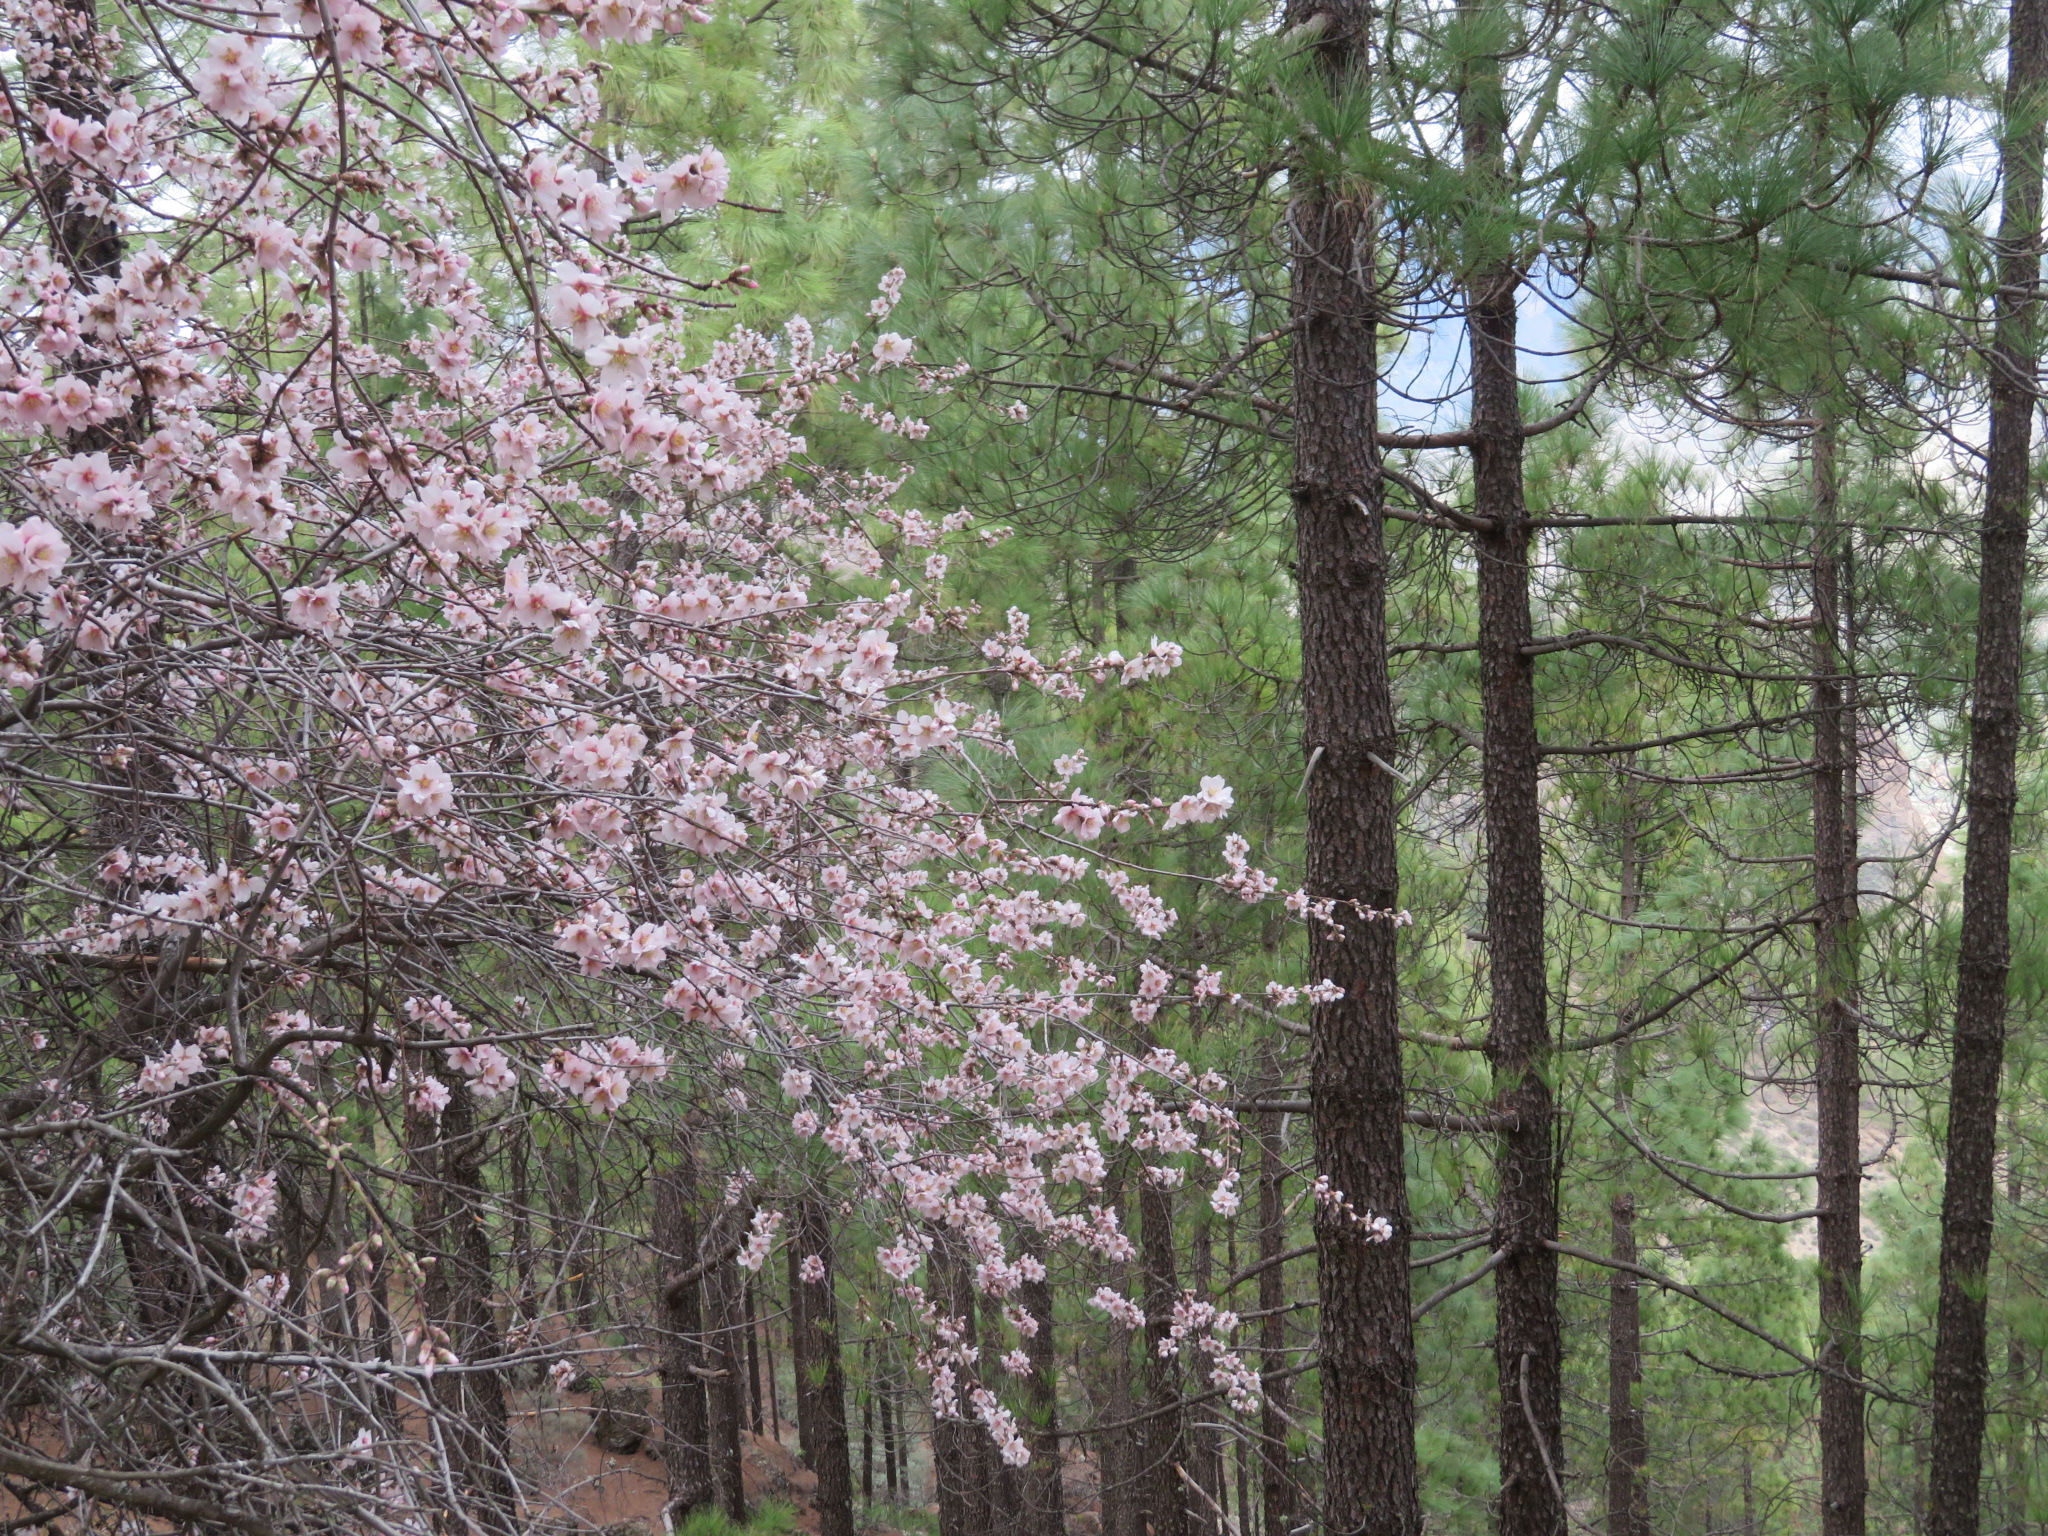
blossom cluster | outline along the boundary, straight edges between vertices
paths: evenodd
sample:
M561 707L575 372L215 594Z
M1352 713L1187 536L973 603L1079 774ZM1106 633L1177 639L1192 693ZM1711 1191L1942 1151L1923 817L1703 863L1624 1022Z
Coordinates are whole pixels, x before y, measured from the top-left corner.
M936 1402L982 1425L1013 1464L1030 1450L916 1275L941 1231L984 1296L1008 1299L1054 1247L1121 1263L1132 1248L1101 1188L1119 1154L1168 1188L1200 1169L1219 1212L1236 1202L1226 1084L1126 1031L1221 990L1143 958L1127 976L1100 962L1087 892L1142 950L1176 927L1175 909L1098 843L1137 824L1201 830L1231 815L1233 790L1213 775L1177 799L1099 803L1061 780L1027 794L995 698L1021 686L1066 699L1159 681L1181 664L1180 647L1047 653L1015 610L993 626L951 596L948 561L978 544L965 520L908 506L908 479L813 457L804 424L829 391L944 385L890 320L906 275L883 276L864 333L827 343L801 318L770 332L727 324L715 306L742 275L669 265L666 224L714 218L733 172L713 146L669 160L600 134L599 64L578 49L676 34L704 13L666 0L559 0L414 9L284 0L100 35L85 10L0 0L14 128L34 150L0 259L0 439L12 503L0 525L0 678L18 735L0 800L40 850L23 952L66 974L105 977L130 1033L98 1168L142 1145L175 1168L192 1124L243 1157L211 1204L230 1243L261 1250L282 1220L273 1145L318 1147L335 1179L361 1165L350 1139L387 1123L413 1149L489 1115L561 1114L608 1126L685 1105L809 1145L895 1239L875 1254L926 1328ZM388 1368L430 1375L462 1364L452 1334L424 1321ZM1184 1324L1237 1398L1250 1392L1213 1310ZM1277 892L1233 836L1220 883L1248 902ZM777 1243L779 1211L752 1212L737 1261L758 1270ZM407 1437L403 1417L333 1446L345 1460ZM334 1355L335 1400L355 1401L354 1344ZM1094 1304L1129 1328L1143 1311L1107 1289ZM916 438L909 419L861 407L880 431ZM47 1112L69 1111L81 1089L59 1082ZM372 325L370 295L408 324Z

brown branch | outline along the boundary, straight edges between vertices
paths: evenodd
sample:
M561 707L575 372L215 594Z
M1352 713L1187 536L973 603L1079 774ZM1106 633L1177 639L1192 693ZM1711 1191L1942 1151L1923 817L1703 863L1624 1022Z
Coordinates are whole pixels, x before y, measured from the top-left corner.
M0 1469L45 1487L73 1490L141 1513L182 1521L223 1525L258 1536L275 1536L277 1528L264 1519L209 1501L132 1483L126 1477L110 1475L102 1471L0 1448ZM174 1472L137 1474L168 1477Z
M674 1305L687 1287L698 1282L711 1271L735 1258L745 1245L747 1234L742 1228L722 1249L673 1277L663 1288L662 1298L665 1305Z

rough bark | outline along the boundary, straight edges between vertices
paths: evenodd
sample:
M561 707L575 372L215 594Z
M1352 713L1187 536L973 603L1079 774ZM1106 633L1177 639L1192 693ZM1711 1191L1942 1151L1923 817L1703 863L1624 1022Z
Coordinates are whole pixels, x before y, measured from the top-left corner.
M872 1501L874 1494L874 1421L875 1393L871 1346L863 1346L863 1372L865 1379L860 1395L862 1414L861 1494L864 1499Z
M737 1524L747 1520L742 1451L745 1428L744 1341L747 1327L744 1302L745 1274L736 1262L728 1261L714 1266L705 1277L707 1338L706 1359L711 1478L714 1504ZM728 1210L726 1220L734 1220L734 1213Z
M1025 1511L1024 1483L1017 1468L1004 1459L985 1426L978 1424L977 1449L982 1459L984 1481L989 1491L989 1527L991 1536L1023 1536ZM1004 1310L999 1299L985 1292L978 1295L980 1318L979 1337L983 1360L993 1361L1003 1352Z
M488 1198L482 1174L487 1131L476 1123L473 1098L464 1083L453 1081L448 1103L438 1120L415 1114L411 1128L411 1158L416 1172L424 1176L416 1218L418 1250L428 1263L419 1298L424 1321L467 1369L435 1374L429 1391L449 1453L451 1529L509 1533L517 1522L517 1501L508 1464L509 1434L503 1380L498 1370L476 1369L503 1353L493 1308L493 1261L485 1216Z
M1637 1277L1617 1267L1612 1273L1609 1288L1609 1343L1608 1376L1609 1436L1607 1459L1607 1536L1651 1536L1641 1474L1648 1460L1644 1416L1632 1397L1641 1376L1640 1294ZM1637 1264L1635 1196L1625 1191L1614 1194L1610 1206L1611 1224L1610 1251L1617 1264Z
M886 1486L887 1495L893 1504L904 1490L899 1477L899 1467L903 1465L897 1434L897 1417L892 1388L886 1384L881 1387L880 1412Z
M764 1430L764 1419L760 1340L763 1326L758 1316L756 1284L750 1281L745 1291L746 1339L746 1377L748 1397L747 1416L752 1433L761 1434ZM800 1444L805 1462L809 1464L809 1447L800 1434Z
M1116 1329L1107 1341L1102 1410L1096 1417L1113 1427L1097 1432L1096 1441L1103 1536L1144 1536L1144 1497L1138 1470L1142 1466L1140 1428L1131 1422L1136 1416L1130 1342ZM1131 1230L1124 1194L1123 1161L1113 1162L1103 1188L1102 1207L1114 1215L1121 1230ZM1128 1264L1114 1263L1108 1266L1105 1281L1121 1294L1131 1295L1132 1279Z
M1025 1469L1025 1536L1066 1536L1065 1501L1058 1413L1058 1369L1050 1278L1024 1281L1020 1289L1020 1302L1037 1327L1024 1345L1032 1368L1026 1383L1026 1435L1033 1457Z
M961 1372L961 1401L954 1412L934 1415L932 1464L939 1512L940 1536L987 1536L990 1529L989 1471L980 1448L989 1442L980 1425L962 1415L973 1382L969 1373ZM934 1244L928 1260L932 1295L952 1316L968 1345L976 1341L976 1316L971 1283L960 1250L960 1238L944 1229L933 1229Z
M1856 887L1855 709L1843 626L1847 544L1839 523L1832 429L1822 428L1813 443L1816 544L1812 563L1814 676L1811 705L1814 751L1811 785L1815 927L1816 1092L1818 1116L1818 1228L1822 1536L1863 1536L1867 1498L1862 1370L1860 1105L1861 1040L1854 994Z
M788 1320L794 1393L793 1412L797 1427L799 1460L808 1470L817 1471L815 1437L818 1427L818 1415L807 1404L812 1385L807 1376L807 1346L802 1317L803 1298L800 1293L803 1238L799 1232L786 1248L789 1294ZM750 1286L748 1294L748 1337L750 1354L758 1332L754 1301L754 1290ZM753 1421L756 1434L760 1432L757 1386ZM801 1224L803 1210L799 1207L797 1214ZM751 1374L751 1379L758 1384L758 1374Z
M1644 1473L1648 1460L1646 1422L1633 1394L1643 1375L1639 1277L1619 1266L1637 1264L1636 1204L1629 1177L1633 1164L1624 1159L1621 1183L1610 1199L1610 1251L1617 1264L1609 1279L1608 1436L1606 1471L1606 1536L1651 1536ZM1619 915L1624 923L1635 918L1640 898L1641 861L1634 807L1628 804L1622 820ZM1635 1076L1634 1044L1626 1039L1615 1047L1613 1064L1616 1110L1629 1116ZM1620 1009L1625 1019L1636 1015L1634 998L1624 998ZM1627 987L1629 967L1624 965L1622 980Z
M1986 1409L1986 1289L1994 1222L1996 1135L2010 958L2009 886L2017 787L2025 567L2032 496L2030 469L2039 339L2034 286L2039 280L2044 97L2048 97L2048 0L2011 0L2005 117L2001 139L2003 198L1998 246L2000 287L1989 370L1989 429L1979 555L1979 611L1971 703L1968 819L1941 1233L1928 1512L1930 1536L1975 1536L1979 1523L1980 1478Z
M114 92L107 75L106 58L94 45L100 29L95 0L59 0L44 13L50 24L43 40L49 45L40 71L31 69L30 97L35 104L79 120L105 120L113 104ZM90 293L95 279L117 273L126 251L119 224L109 215L109 203L96 196L80 196L79 177L99 181L99 173L71 158L58 156L48 162L41 191L42 205L52 214L49 230L55 253ZM107 448L115 445L102 434L90 447Z
M844 1378L836 1300L836 1280L829 1217L824 1202L814 1197L799 1201L795 1239L791 1244L790 1324L800 1435L817 1479L814 1506L817 1512L819 1536L854 1536L854 1520ZM822 1277L805 1279L802 1268L814 1258L822 1268Z
M1224 1481L1224 1461L1220 1426L1215 1423L1218 1415L1196 1409L1187 1426L1192 1475L1199 1491L1190 1510L1197 1530L1212 1536L1229 1536L1225 1511L1228 1494ZM1198 1186L1190 1253L1189 1289L1198 1297L1209 1297L1214 1277L1214 1231L1211 1206L1213 1181L1205 1181ZM1194 1370L1196 1392L1206 1385L1199 1368Z
M1143 1486L1153 1536L1191 1536L1190 1496L1183 1480L1187 1459L1179 1359L1171 1350L1162 1355L1161 1344L1170 1344L1174 1304L1179 1295L1171 1191L1150 1178L1141 1178L1139 1193L1141 1261L1143 1272L1146 1408L1144 1441Z
M504 1135L510 1169L510 1231L514 1277L513 1311L522 1324L530 1326L538 1316L535 1283L536 1254L533 1238L533 1207L530 1176L533 1145L531 1126L524 1114L511 1116ZM537 1371L537 1366L528 1366L529 1373Z
M1264 1265L1259 1278L1261 1372L1265 1379L1260 1436L1263 1525L1265 1536L1290 1536L1296 1525L1296 1485L1290 1464L1287 1441L1291 1394L1287 1366L1285 1318L1281 1311L1285 1297L1285 1272L1279 1256L1285 1251L1284 1163L1280 1154L1285 1116L1272 1114L1260 1145L1260 1257Z
M672 1161L657 1177L654 1188L653 1235L665 1297L659 1359L664 1460L669 1484L669 1513L679 1523L684 1516L711 1505L712 1493L704 1355L702 1281L693 1281L666 1295L671 1276L693 1269L700 1261L696 1158L686 1131L679 1139Z
M118 685L119 712L100 725L108 740L126 740L137 748L120 767L108 755L95 767L95 839L101 846L155 854L178 836L176 783L165 762L148 743L169 734L159 728L165 707L161 678L153 669L141 669L134 684ZM164 1236L189 1223L218 1237L226 1226L203 1212L186 1213L171 1180L162 1175L136 1186L139 1201L154 1217L148 1225L123 1224L119 1237L139 1327L146 1338L183 1338L225 1306L205 1269ZM116 101L106 55L96 46L100 30L96 0L58 0L33 17L26 71L32 106L80 120L104 120ZM90 294L100 280L117 276L127 248L98 172L71 157L56 155L41 163L39 198L53 255L70 273L74 290ZM163 1050L188 1007L192 984L185 974L144 969L113 983L114 1037L123 1055L141 1059ZM70 433L70 451L122 453L144 413L140 404L130 416ZM201 1122L211 1106L199 1096L182 1098L170 1115L174 1137ZM134 905L142 893L125 880L105 892L109 899ZM89 380L103 370L100 364L81 364L76 371ZM96 539L89 529L77 529L75 539Z
M1525 502L1515 307L1523 276L1510 257L1481 251L1466 282L1466 331L1471 369L1472 509L1477 519L1478 652L1482 694L1484 827L1486 846L1486 931L1492 1005L1486 1051L1505 1128L1496 1140L1495 1248L1507 1254L1495 1274L1500 1493L1496 1522L1501 1536L1561 1536L1566 1529L1561 1428L1562 1352L1556 1253L1558 1214L1555 1109L1549 1067L1544 885L1530 588L1531 529ZM1459 90L1459 116L1467 175L1481 198L1505 186L1508 125L1499 61L1480 57L1465 64Z
M1334 905L1330 922L1310 924L1310 972L1341 987L1342 998L1317 1004L1311 1017L1310 1074L1316 1168L1344 1198L1317 1207L1326 1520L1331 1530L1363 1536L1413 1536L1421 1522L1414 1443L1415 1361L1407 1264L1410 1238L1404 1170L1403 1087L1392 913L1398 902L1394 782L1385 768L1398 754L1387 665L1384 483L1376 443L1380 299L1371 201L1356 185L1322 185L1309 173L1293 206L1294 485L1307 786L1306 889ZM1367 89L1371 8L1361 0L1292 0L1288 24L1325 17L1314 55L1323 83L1335 95ZM1392 1238L1376 1241L1375 1216L1391 1224Z

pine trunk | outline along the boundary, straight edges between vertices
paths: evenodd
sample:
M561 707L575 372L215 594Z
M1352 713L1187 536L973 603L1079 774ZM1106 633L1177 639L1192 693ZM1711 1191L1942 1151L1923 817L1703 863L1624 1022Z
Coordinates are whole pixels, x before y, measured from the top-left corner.
M943 1414L935 1411L932 1441L940 1536L987 1536L991 1529L990 1482L982 1447L988 1443L983 1427L965 1415L973 1382L971 1371L960 1371L958 1399ZM973 1347L977 1334L973 1292L957 1235L937 1228L928 1262L933 1299L951 1315L966 1345Z
M1229 1491L1225 1488L1221 1432L1216 1413L1197 1411L1186 1427L1192 1464L1190 1470L1200 1491L1191 1510L1197 1530L1217 1536L1229 1536L1224 1509ZM1195 1225L1192 1239L1189 1288L1197 1297L1209 1297L1213 1281L1214 1239L1210 1202L1213 1185L1205 1181L1199 1188L1200 1204L1194 1214ZM1203 1386L1198 1368L1195 1391Z
M1139 1192L1146 1349L1145 1493L1153 1536L1193 1536L1189 1512L1190 1493L1184 1482L1187 1459L1179 1359L1172 1347L1173 1307L1179 1296L1171 1191L1149 1177L1141 1177Z
M1279 1258L1285 1250L1284 1164L1281 1155L1282 1116L1274 1113L1260 1144L1260 1258L1264 1265L1259 1277L1261 1370L1264 1381L1260 1442L1263 1521L1264 1536L1290 1536L1296 1524L1296 1488L1287 1441L1291 1397L1285 1341L1285 1269Z
M1634 1272L1618 1267L1611 1271L1609 1285L1608 1369L1607 1536L1651 1536L1643 1473L1649 1460L1645 1418L1633 1395L1642 1378L1640 1283ZM1637 1264L1636 1203L1628 1184L1631 1165L1625 1163L1620 1183L1610 1202L1610 1251L1618 1266ZM1634 804L1630 800L1623 818L1619 916L1625 922L1635 919L1640 899L1641 864ZM1613 1065L1617 1113L1629 1117L1635 1076L1634 1045L1626 1039L1615 1047ZM1624 1021L1637 1015L1636 1000L1628 995L1620 1007ZM1624 965L1622 981L1628 987L1633 966Z
M1643 1415L1632 1396L1641 1375L1640 1287L1636 1276L1617 1267L1609 1282L1609 1346L1608 1371L1609 1437L1607 1467L1607 1536L1651 1536L1640 1475L1648 1459ZM1634 1196L1624 1191L1612 1197L1610 1252L1619 1265L1638 1263Z
M1306 835L1307 891L1333 905L1329 921L1310 923L1310 973L1343 989L1341 998L1317 1003L1311 1016L1310 1067L1316 1169L1343 1198L1318 1204L1314 1218L1319 1260L1326 1523L1346 1536L1413 1536L1421 1522L1414 1443L1415 1359L1407 1262L1410 1240L1404 1165L1404 1103L1393 911L1398 902L1395 785L1387 768L1398 755L1387 655L1383 478L1377 449L1379 278L1371 201L1356 185L1319 185L1308 176L1293 207L1294 484L1307 786ZM1289 24L1322 18L1314 58L1332 95L1361 94L1368 89L1371 6L1360 0L1292 0ZM1389 1223L1392 1236L1381 1238L1373 1219Z
M764 1415L760 1341L762 1325L758 1317L757 1286L751 1280L746 1287L746 1375L748 1398L747 1416L750 1430L757 1435L764 1432ZM806 1444L803 1449L804 1460L809 1463L809 1452Z
M509 1434L503 1381L497 1370L476 1368L503 1354L493 1308L493 1262L485 1216L487 1196L482 1172L486 1133L475 1121L473 1100L465 1083L451 1081L449 1102L437 1121L418 1114L412 1126L415 1163L427 1174L419 1215L419 1251L430 1259L420 1295L424 1319L466 1369L435 1374L429 1388L456 1486L450 1492L462 1525L486 1532L511 1532L516 1522L517 1504L508 1464Z
M821 1200L809 1197L800 1203L795 1241L791 1243L790 1319L800 1435L817 1479L814 1505L818 1515L818 1536L854 1536L852 1483L845 1403L845 1388L836 1303L836 1277L827 1209ZM805 1279L802 1268L815 1258L823 1275Z
M1968 820L1941 1234L1929 1507L1930 1536L1973 1536L1977 1534L1986 1407L1986 1291L1994 1222L1997 1128L2010 954L2009 885L2016 804L2027 540L2032 507L2031 442L2038 365L2035 287L2040 277L2043 94L2048 94L2048 0L2011 0L2001 170L2003 182L1995 330L1989 368L1989 426L1979 560L1979 611L1971 709Z
M708 1323L706 1361L710 1374L707 1385L711 1472L714 1504L736 1523L745 1523L747 1514L742 1452L745 1429L744 1339L746 1331L744 1272L731 1260L715 1265L705 1276Z
M1130 1343L1119 1326L1108 1337L1103 1410L1097 1417L1112 1426L1097 1433L1096 1442L1103 1536L1144 1536L1144 1494L1141 1475L1141 1426L1132 1422L1138 1414L1132 1380ZM1104 1185L1101 1206L1115 1216L1120 1230L1132 1230L1124 1197L1122 1161L1113 1164ZM1109 1267L1107 1283L1121 1294L1130 1295L1132 1288L1129 1265L1117 1262Z
M897 1418L891 1389L885 1385L881 1388L880 1411L886 1493L893 1504L904 1490L899 1478L899 1469L903 1464L899 1449L897 1430Z
M1558 1212L1555 1105L1549 1070L1544 882L1530 592L1531 529L1525 503L1516 305L1523 277L1510 259L1482 260L1467 282L1467 338L1470 355L1473 512L1477 519L1478 650L1482 696L1486 922L1492 1004L1487 1051L1504 1128L1497 1137L1495 1247L1507 1255L1495 1273L1500 1498L1496 1517L1500 1536L1561 1536L1566 1529L1561 1426L1562 1354L1557 1261ZM1458 97L1466 170L1477 191L1505 184L1508 126L1499 61L1484 57L1467 63Z
M1816 1090L1818 1113L1818 1222L1822 1536L1863 1536L1867 1501L1860 1286L1862 1266L1860 1132L1861 1040L1854 994L1856 896L1855 713L1843 636L1846 539L1839 527L1832 430L1825 427L1813 439L1815 511L1819 535L1813 559L1813 765L1812 784L1815 932Z
M669 1488L668 1512L677 1520L711 1505L712 1493L704 1358L702 1284L696 1279L668 1294L671 1277L689 1271L700 1262L695 1153L684 1133L672 1163L658 1176L654 1187L653 1238L661 1274L663 1318L659 1359L664 1458Z
M1026 1380L1027 1438L1033 1458L1025 1469L1025 1536L1066 1536L1065 1501L1058 1413L1058 1366L1055 1342L1051 1281L1048 1277L1025 1281L1019 1290L1022 1307L1037 1327L1025 1343L1032 1370Z

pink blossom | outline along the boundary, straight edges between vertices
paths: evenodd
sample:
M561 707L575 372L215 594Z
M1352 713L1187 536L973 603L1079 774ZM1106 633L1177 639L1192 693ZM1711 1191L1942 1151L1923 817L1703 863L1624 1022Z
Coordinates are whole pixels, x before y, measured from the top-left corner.
M257 830L260 835L273 841L281 843L290 841L299 831L299 808L296 804L273 803L258 817L253 819Z
M432 820L452 809L455 804L453 778L435 758L420 758L409 764L398 779L394 801L400 814L412 819Z
M206 1068L200 1047L195 1043L181 1042L173 1045L160 1056L147 1060L138 1078L137 1086L144 1093L150 1095L165 1093L184 1086Z
M251 218L243 225L242 235L258 268L267 272L284 273L304 257L293 230L279 220L267 217Z
M908 1244L879 1248L876 1252L877 1263L884 1272L899 1282L907 1282L923 1262L922 1256Z
M294 627L310 633L333 637L346 632L349 621L342 605L346 589L340 582L329 582L313 587L302 586L291 588L284 593L286 620Z
M736 1259L744 1268L757 1272L765 1262L772 1248L775 1236L784 1220L783 1212L764 1209L756 1211L750 1221L748 1237Z
M427 1077L419 1081L408 1098L409 1105L415 1112L437 1120L450 1102L451 1094L449 1087L438 1078Z
M631 1084L626 1074L615 1067L600 1067L591 1077L582 1092L583 1101L601 1115L610 1115L623 1107L630 1096Z
M232 1240L246 1242L260 1241L267 1236L278 1209L277 1178L275 1172L266 1172L237 1185L230 1208L235 1219L228 1235Z
M60 533L40 517L30 517L19 525L0 522L0 585L14 591L34 594L47 593L69 560L71 551Z
M334 12L332 37L335 55L343 64L377 63L382 57L382 23L378 16L365 5L343 6Z
M209 38L204 56L192 74L200 102L225 120L236 125L247 123L260 107L268 106L266 93L270 82L264 59L264 44L259 38L217 32Z
M1170 807L1166 819L1169 826L1198 822L1205 823L1220 820L1234 805L1234 792L1221 776L1202 777L1198 792L1181 797Z
M676 941L667 924L644 923L640 925L619 945L616 956L618 963L629 969L642 972L658 971L667 958L669 946Z
M656 208L665 215L685 209L709 209L717 206L724 196L729 184L729 171L724 157L716 148L706 147L696 153L683 156L668 167L656 178Z
M72 513L95 527L113 533L131 533L155 513L147 492L128 470L111 467L106 452L70 456L55 463L43 472L43 479Z
M1107 822L1108 814L1106 809L1085 796L1079 796L1054 813L1053 823L1058 829L1079 841L1094 841L1100 836Z
M1143 1326L1145 1320L1142 1308L1108 1286L1098 1288L1089 1299L1089 1305L1101 1310L1128 1329L1135 1330Z

